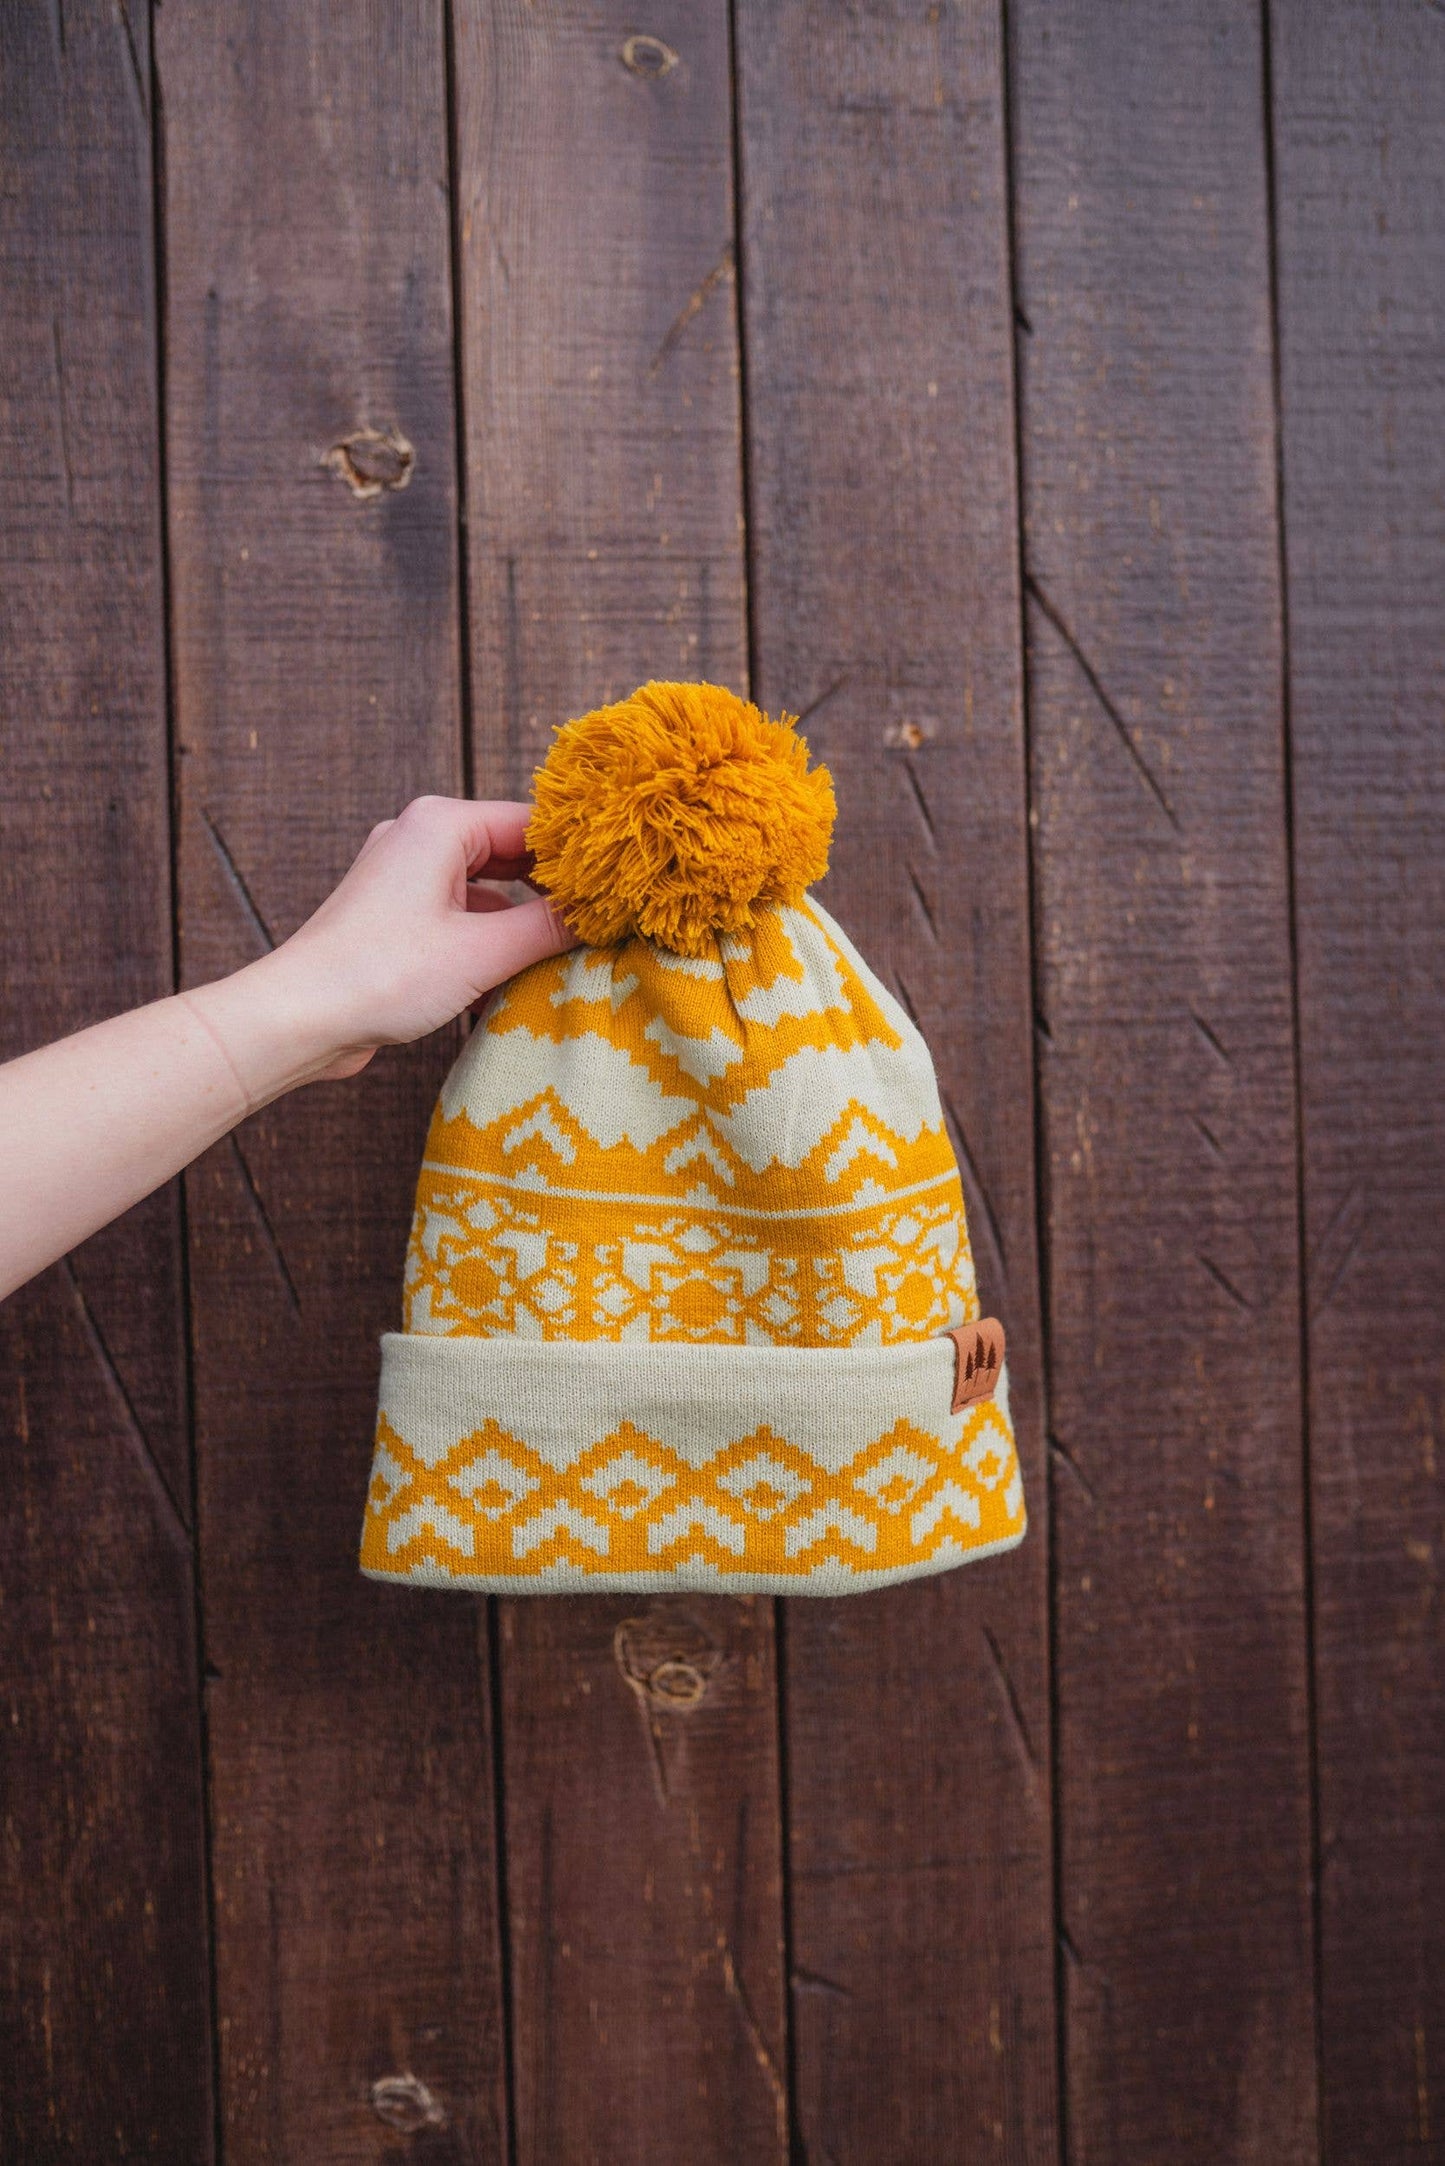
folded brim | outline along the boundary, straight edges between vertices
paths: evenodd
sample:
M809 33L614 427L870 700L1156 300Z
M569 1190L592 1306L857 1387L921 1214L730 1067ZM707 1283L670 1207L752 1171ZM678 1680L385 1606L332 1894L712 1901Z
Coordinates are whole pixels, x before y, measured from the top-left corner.
M953 1415L954 1345L948 1337L882 1348L821 1349L660 1343L565 1342L392 1333L384 1335L379 1417L360 1559L367 1576L429 1587L512 1593L705 1590L710 1592L842 1595L934 1573L1016 1546L1027 1524L1004 1371L992 1397Z

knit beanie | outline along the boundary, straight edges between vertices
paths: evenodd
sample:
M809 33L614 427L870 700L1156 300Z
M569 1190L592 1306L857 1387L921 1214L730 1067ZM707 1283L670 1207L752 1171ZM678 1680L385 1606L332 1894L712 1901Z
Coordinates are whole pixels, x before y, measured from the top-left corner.
M379 1413L360 1560L368 1576L425 1586L513 1593L675 1589L832 1595L871 1589L1014 1547L1026 1529L999 1324L981 1317L959 1176L923 1038L807 887L826 870L833 787L791 725L712 685L656 683L559 729L536 781L528 834L536 878L586 945L529 967L495 993L443 1086L424 1152L405 1273L403 1330L383 1336Z

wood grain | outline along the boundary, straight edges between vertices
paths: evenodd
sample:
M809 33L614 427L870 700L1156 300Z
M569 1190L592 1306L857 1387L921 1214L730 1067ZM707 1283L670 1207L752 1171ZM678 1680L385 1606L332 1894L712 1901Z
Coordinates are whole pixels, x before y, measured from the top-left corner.
M962 1162L983 1301L1006 1324L1032 1531L1014 1556L861 1601L561 1600L494 1605L369 1585L356 1570L380 1331L396 1322L412 1181L452 1034L267 1109L191 1173L189 1296L179 1193L163 1191L0 1308L0 2157L286 2162L1059 2161L1081 2166L1352 2166L1445 2155L1441 1619L1442 828L1440 7L1365 0L811 5L549 0L46 2L0 20L0 1057L164 992L244 963L321 900L372 823L424 788L521 795L555 723L656 673L747 685L803 726L836 775L842 814L824 897L925 1030ZM217 2007L211 2007L204 1760L210 1758ZM169 777L163 508L169 531L174 761ZM179 814L179 924L171 900L170 788Z
M771 1709L776 1667L769 1601L671 1597L543 1598L502 1604L508 1884L512 1905L519 2159L653 2162L788 2157L787 2063L780 2029L782 1900Z
M1054 2150L1054 2032L1046 1606L1048 1516L1043 1466L1034 1216L1028 917L1002 58L993 20L923 5L777 10L745 0L737 13L755 675L764 702L803 711L805 734L835 772L841 814L824 899L917 1018L931 1046L963 1169L984 1308L1005 1320L1032 1532L1017 1554L876 1596L786 1605L786 1695L792 1984L798 2123L805 2156L838 2161L1043 2158Z
M506 2142L484 1613L362 1581L356 1556L374 1416L379 1332L399 1322L401 1262L425 1123L452 1042L380 1056L360 1080L303 1091L252 1120L196 1167L190 1181L198 1439L208 1636L223 2114L229 2154L248 2161L396 2159L493 2160ZM158 19L166 126L169 463L182 838L180 935L188 980L230 969L289 932L331 887L373 824L418 792L460 787L459 607L444 38L436 8L172 3Z
M556 724L653 676L746 683L727 7L662 0L641 24L614 0L535 10L512 1L457 9L457 124L476 788L522 794ZM572 1599L504 1604L501 1664L518 2161L769 2160L788 2155L773 1646L767 1603ZM698 1697L674 1705L665 1687L683 1669L703 1679Z
M1319 1759L1322 2075L1326 2161L1445 2157L1445 1568L1440 1479L1445 1168L1440 1081L1445 1058L1445 778L1441 390L1445 327L1445 42L1438 14L1343 4L1306 8L1288 3L1271 9L1305 1191Z
M0 1721L5 1735L0 1900L0 2155L32 2161L121 2155L192 2162L211 2156L210 2054L201 1765L178 1201L171 1188L129 1214L0 1308ZM129 24L108 7L73 5L62 20L43 9L9 11L0 30L0 464L0 728L0 1058L171 990L171 949L163 599L158 487L149 55L144 12Z
M1077 2160L1294 2162L1317 2156L1295 1124L1261 30L1253 6L1048 7L1023 0L1012 12L1026 563L1056 1546L1056 1640L1068 2140Z

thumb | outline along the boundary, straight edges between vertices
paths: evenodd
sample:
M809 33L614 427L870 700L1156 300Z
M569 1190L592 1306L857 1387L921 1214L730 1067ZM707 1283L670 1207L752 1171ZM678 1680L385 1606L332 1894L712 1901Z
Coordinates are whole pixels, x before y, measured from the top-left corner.
M503 909L468 915L465 921L474 949L477 994L484 993L533 963L565 951L578 944L577 938L547 899L539 898Z

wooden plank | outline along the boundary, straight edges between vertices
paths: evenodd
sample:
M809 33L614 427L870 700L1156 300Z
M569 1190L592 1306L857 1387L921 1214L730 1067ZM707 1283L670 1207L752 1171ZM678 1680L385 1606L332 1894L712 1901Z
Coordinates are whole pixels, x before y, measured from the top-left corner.
M202 1785L177 1194L167 1189L0 1308L0 1636L0 1712L8 1766L0 1888L0 2150L9 2159L212 2156ZM77 5L7 11L0 34L0 452L7 481L0 513L0 981L0 1058L170 990L171 944L163 603L158 495L149 58L145 13Z
M1056 1540L1056 1649L1069 2143L1079 2160L1301 2162L1316 2152L1295 1120L1272 392L1268 213L1258 10L1237 0L1108 8L1023 1L1012 11L1028 632Z
M1440 354L1445 335L1445 46L1431 13L1286 3L1271 10L1305 1192L1318 1728L1324 2157L1335 2162L1445 2156L1445 1686L1440 1485L1445 1172L1439 1081L1445 1056L1445 773L1440 744L1445 641L1442 617Z
M500 1604L519 2160L718 2161L787 2158L788 2100L782 2023L781 1892L772 1714L775 1670L771 1604L763 1599L576 1597Z
M1034 1208L1027 878L1002 61L996 20L915 4L779 11L747 0L737 13L755 665L760 697L805 711L808 738L835 771L842 813L824 898L915 1014L933 1050L968 1189L970 1228L985 1306L1005 1317L1032 1534L1017 1554L876 1597L787 1605L786 1655L792 1994L800 2135L807 2156L845 2161L1048 2156L1054 2149L1054 2002L1046 1604L1047 1543Z
M426 1118L453 1043L379 1057L357 1082L308 1090L269 1109L203 1160L190 1182L201 1518L207 1602L223 2115L233 2155L259 2161L392 2159L406 2130L429 2161L496 2158L505 2144L486 1633L475 1603L430 1601L363 1582L356 1566L381 1331L399 1321L401 1262ZM426 4L345 13L315 3L268 11L174 0L157 19L166 122L169 465L182 832L181 923L188 981L230 969L290 930L324 897L372 825L417 792L460 788L459 608L444 46L440 11ZM383 460L363 431L410 446Z
M457 9L457 97L476 783L482 792L524 793L555 724L654 675L746 684L727 8L661 0L639 24L617 0L564 0L547 10L474 1ZM783 2159L787 2143L771 1605L759 1602L571 1599L504 1604L501 1652L518 2161ZM699 1681L680 1698L667 1687L684 1674Z

